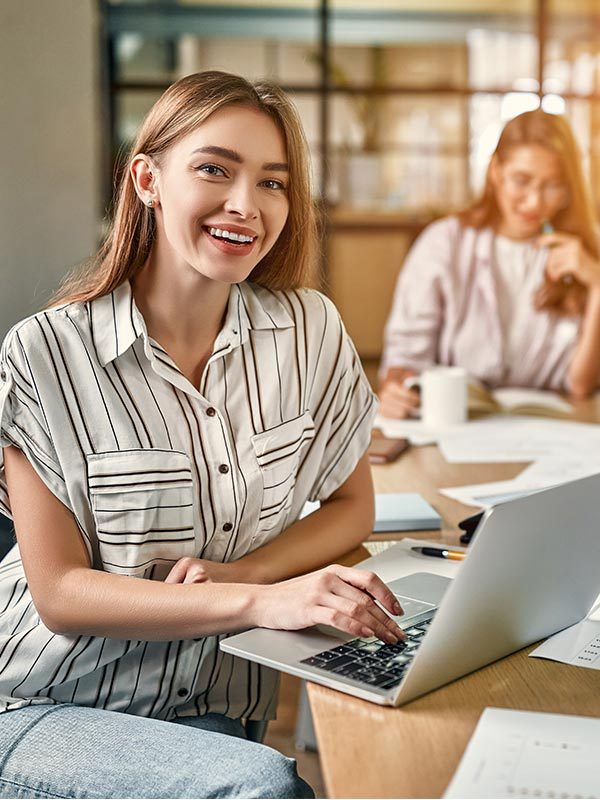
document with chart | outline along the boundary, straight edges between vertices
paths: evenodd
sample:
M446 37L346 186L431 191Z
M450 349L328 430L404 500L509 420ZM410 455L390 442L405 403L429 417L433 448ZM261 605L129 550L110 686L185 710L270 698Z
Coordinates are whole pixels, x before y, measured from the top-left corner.
M586 619L569 627L550 637L528 655L532 657L544 658L562 662L568 664L600 670L600 622L597 610L593 619Z
M600 797L600 720L595 718L491 708L485 708L460 764L444 796L448 798L533 798Z

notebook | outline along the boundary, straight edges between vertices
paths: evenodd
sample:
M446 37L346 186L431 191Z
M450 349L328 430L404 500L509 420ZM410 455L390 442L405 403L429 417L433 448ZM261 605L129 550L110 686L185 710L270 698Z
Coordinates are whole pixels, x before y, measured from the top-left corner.
M429 503L420 495L416 493L388 493L376 495L376 519L373 532L391 532L441 529L441 517ZM306 502L301 515L301 519L319 508L320 504L316 502Z

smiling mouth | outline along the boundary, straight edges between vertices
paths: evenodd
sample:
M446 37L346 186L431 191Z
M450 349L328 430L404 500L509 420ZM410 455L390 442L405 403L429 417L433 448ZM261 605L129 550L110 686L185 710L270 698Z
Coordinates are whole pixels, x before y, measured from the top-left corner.
M236 245L241 247L253 244L257 237L234 232L229 230L206 226L205 229L212 238L225 242L229 244Z

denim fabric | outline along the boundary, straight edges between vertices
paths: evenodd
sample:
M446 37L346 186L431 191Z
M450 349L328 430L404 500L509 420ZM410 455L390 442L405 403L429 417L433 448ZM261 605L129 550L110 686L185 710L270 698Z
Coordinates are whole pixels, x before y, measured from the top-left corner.
M311 798L313 794L308 785L297 776L295 762L271 748L246 740L241 721L214 714L168 722L99 709L65 704L56 706L37 705L0 714L0 797L29 798L219 798L237 797L256 798Z

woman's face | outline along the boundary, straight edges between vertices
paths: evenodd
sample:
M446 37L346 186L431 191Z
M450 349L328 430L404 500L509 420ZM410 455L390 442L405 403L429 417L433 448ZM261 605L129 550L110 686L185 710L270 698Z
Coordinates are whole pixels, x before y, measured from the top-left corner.
M156 211L157 235L155 252L162 261L190 267L209 279L231 284L243 281L274 245L286 222L289 208L287 154L282 132L269 117L257 110L233 105L216 111L194 131L173 145L162 161L156 180Z
M548 148L535 144L517 146L510 150L504 161L493 161L491 172L491 178L501 216L498 226L498 232L513 239L528 239L539 234L544 221L550 220L568 203L568 190L565 184L558 156Z

